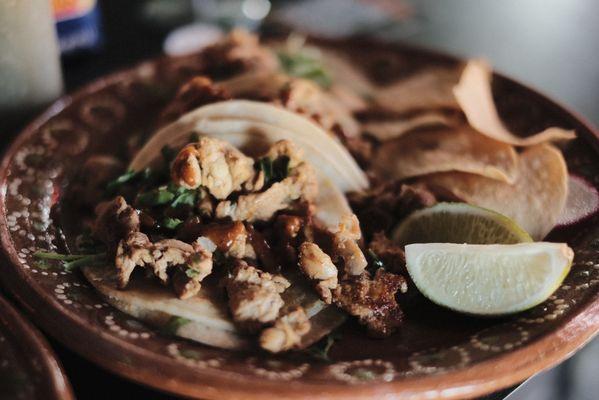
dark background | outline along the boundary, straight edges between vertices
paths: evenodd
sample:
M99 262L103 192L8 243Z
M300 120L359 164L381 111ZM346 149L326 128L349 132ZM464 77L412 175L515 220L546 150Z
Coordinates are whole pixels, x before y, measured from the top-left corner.
M347 33L348 19L372 21L369 26L359 25L359 31L379 36L386 40L400 40L445 51L464 57L485 57L499 71L539 89L599 126L599 1L595 0L424 0L408 2L396 1L307 0L275 2L274 16L281 21L317 29L326 25L327 32ZM67 93L99 76L161 53L164 39L171 30L201 17L188 0L99 0L104 44L96 50L68 57L63 60L63 73ZM599 340L594 340L575 356L552 370L539 374L514 391L514 388L491 395L488 399L577 400L596 399L599 392L599 383L596 377L599 370ZM128 382L103 371L72 353L56 342L50 341L62 362L78 399L134 398L166 399L170 397ZM368 9L372 4L379 7L390 1L398 12L393 18L366 18L372 14ZM9 129L14 135L22 124L21 120ZM3 134L5 146L10 135Z

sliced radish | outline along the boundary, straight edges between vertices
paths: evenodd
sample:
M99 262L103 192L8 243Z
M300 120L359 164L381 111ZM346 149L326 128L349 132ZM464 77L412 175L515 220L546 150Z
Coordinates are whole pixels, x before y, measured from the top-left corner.
M573 175L569 175L568 184L568 195L565 206L557 222L557 226L565 226L572 225L595 214L599 211L599 192L592 184L581 177Z

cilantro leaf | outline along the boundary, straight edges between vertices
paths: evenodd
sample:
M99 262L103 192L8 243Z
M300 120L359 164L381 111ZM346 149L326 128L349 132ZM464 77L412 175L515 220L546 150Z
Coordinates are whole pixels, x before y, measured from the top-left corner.
M289 75L301 78L310 79L322 87L327 88L332 84L332 80L328 72L317 57L313 56L301 51L291 52L279 51L277 55L283 70Z
M154 206L167 204L171 202L175 198L175 194L174 194L166 189L155 189L138 195L137 200L138 203L143 206Z
M168 229L174 230L178 228L183 222L183 221L177 218L166 217L163 221L162 226Z

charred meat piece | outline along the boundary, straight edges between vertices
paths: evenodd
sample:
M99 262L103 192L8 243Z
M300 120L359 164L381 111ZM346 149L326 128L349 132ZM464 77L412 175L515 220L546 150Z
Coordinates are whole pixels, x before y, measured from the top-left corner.
M402 246L395 244L386 236L384 232L376 232L373 236L368 248L372 255L382 262L386 270L398 274L406 274L407 272L405 262L405 255Z
M373 234L379 231L387 232L400 221L412 212L422 208L433 206L437 201L435 195L425 187L405 184L401 182L393 182L389 184L382 184L375 187L366 192L360 193L351 193L348 198L353 209L362 223L362 226L366 239L371 239Z
M188 189L204 188L217 199L225 199L233 192L241 189L243 184L254 176L254 161L230 144L219 139L208 137L202 137L198 142L187 145L179 152L171 167L171 175L173 182Z
M310 322L303 308L299 306L276 320L274 326L264 329L260 336L260 346L264 349L272 353L276 353L296 348L300 345L303 335L307 334L310 330L311 326Z
M398 275L386 272L382 269L378 269L372 279L367 272L359 276L343 280L333 292L333 300L336 305L358 319L360 323L366 325L370 335L377 337L386 337L395 331L402 323L404 314L397 303L395 298L397 291L403 292L407 291L407 284L404 278Z
M305 242L300 246L299 257L299 264L302 271L307 277L315 283L315 288L322 300L329 305L332 301L332 290L336 289L338 285L338 272L330 257L326 253L321 250L319 246L314 243L309 242Z
M139 216L135 209L127 204L126 200L121 196L116 196L113 200L100 203L96 208L96 219L92 227L93 236L105 243L111 254L114 254L116 247L120 240L127 237L132 233L139 231L140 225L140 221Z
M234 320L239 326L249 331L255 331L264 324L275 322L279 315L279 311L284 304L281 294L290 286L289 282L281 276L264 272L239 260L230 275L225 280L225 285L229 299L228 303Z
M344 262L345 273L349 275L361 275L367 266L367 261L357 242L361 239L361 232L359 222L355 215L351 214L344 217L340 223L338 229L333 236L333 247L335 254L342 258Z
M159 119L158 126L162 126L174 121L184 114L196 108L207 104L230 99L230 95L222 88L215 84L208 78L204 76L198 76L193 78L181 87L175 97L166 107L162 112Z

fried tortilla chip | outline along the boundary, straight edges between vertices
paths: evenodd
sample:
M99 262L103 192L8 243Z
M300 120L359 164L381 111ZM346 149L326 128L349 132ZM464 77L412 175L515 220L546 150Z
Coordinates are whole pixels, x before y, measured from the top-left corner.
M388 175L396 179L402 179L425 175L438 172L457 171L466 172L509 183L514 183L518 175L518 161L517 154L512 146L487 138L466 125L450 129L444 128L413 132L402 137L382 144L373 160L373 167L384 175Z
M513 185L472 174L456 172L435 174L422 179L428 184L448 190L457 197L469 203L490 209L512 218L536 240L541 240L548 234L555 225L566 203L568 187L568 176L566 164L560 151L549 144L540 144L526 149L520 156L519 177Z
M552 127L534 135L524 138L516 136L507 129L501 121L493 100L491 84L492 70L486 62L479 60L470 60L464 69L458 84L453 89L453 94L471 126L483 134L493 139L518 146L529 146L551 141L572 139L576 137L574 131L565 130L557 127Z
M447 108L458 110L459 106L452 92L453 87L457 84L460 78L461 71L461 67L449 68L436 67L425 69L386 87L379 88L373 95L374 102L384 109L400 113L408 112L413 110Z
M362 125L362 130L382 142L398 138L409 132L419 129L426 128L444 126L449 126L455 123L454 119L439 111L428 111L408 118L398 118L390 120L377 121L367 122Z

